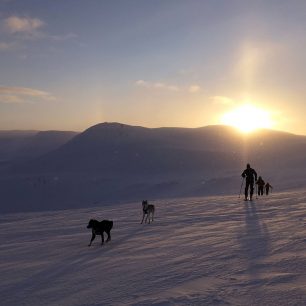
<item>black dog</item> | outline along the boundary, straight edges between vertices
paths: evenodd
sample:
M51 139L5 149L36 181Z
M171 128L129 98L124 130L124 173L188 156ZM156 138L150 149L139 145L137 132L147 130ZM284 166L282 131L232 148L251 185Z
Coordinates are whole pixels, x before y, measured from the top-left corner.
M92 219L91 219L88 224L87 227L92 229L92 237L90 242L88 246L91 246L93 240L95 239L96 235L101 235L102 240L102 244L101 242L102 246L104 242L104 236L103 234L105 231L108 237L106 241L107 242L111 240L111 237L110 232L113 226L113 221L105 220L104 220L100 222L96 220Z

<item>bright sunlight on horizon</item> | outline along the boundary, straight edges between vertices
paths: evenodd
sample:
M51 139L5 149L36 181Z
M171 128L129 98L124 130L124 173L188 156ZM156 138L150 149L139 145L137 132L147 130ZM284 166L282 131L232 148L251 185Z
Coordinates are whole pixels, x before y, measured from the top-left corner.
M221 118L222 124L229 125L238 128L241 132L248 133L256 130L262 128L273 128L274 124L271 118L271 114L267 111L259 108L251 104L245 104L229 112L224 114Z

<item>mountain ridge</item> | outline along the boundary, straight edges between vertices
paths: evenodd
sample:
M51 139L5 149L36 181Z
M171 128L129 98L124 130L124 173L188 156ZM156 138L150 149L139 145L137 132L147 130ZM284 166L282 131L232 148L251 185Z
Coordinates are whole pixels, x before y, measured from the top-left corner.
M29 164L31 168L40 171L75 171L79 169L93 171L99 171L129 173L141 173L143 169L148 174L158 171L159 173L173 171L175 168L187 173L196 171L201 172L224 167L225 171L233 171L238 165L243 166L248 161L252 161L265 168L276 167L278 159L281 165L288 163L293 164L302 160L305 152L306 156L306 137L289 133L263 129L247 135L241 133L231 126L218 125L196 128L150 128L105 122L90 127L83 132L76 135L57 148L35 159ZM288 155L292 155L292 161L288 159ZM223 161L227 162L226 166Z
M231 127L223 126L212 126L200 128L147 128L117 124L102 123L94 126L76 135L57 148L32 159L18 162L10 166L0 168L0 193L8 207L2 207L4 211L46 210L52 208L69 208L90 206L98 201L102 203L136 200L140 198L163 198L237 193L241 185L241 174L248 161L256 169L257 173L272 184L275 189L284 190L306 186L306 137L266 130L260 131L247 137Z

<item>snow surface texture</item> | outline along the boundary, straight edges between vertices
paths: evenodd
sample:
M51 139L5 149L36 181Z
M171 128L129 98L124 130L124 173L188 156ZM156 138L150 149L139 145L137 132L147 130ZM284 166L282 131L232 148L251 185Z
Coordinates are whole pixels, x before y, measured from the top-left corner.
M156 205L155 221L151 224L140 224L142 215L141 202L114 206L59 211L0 215L0 287L1 305L186 305L306 305L306 190L275 194L250 202L245 202L232 196L177 199L149 202ZM92 233L86 228L89 218L113 220L112 241L102 246L99 235L91 247L87 247Z

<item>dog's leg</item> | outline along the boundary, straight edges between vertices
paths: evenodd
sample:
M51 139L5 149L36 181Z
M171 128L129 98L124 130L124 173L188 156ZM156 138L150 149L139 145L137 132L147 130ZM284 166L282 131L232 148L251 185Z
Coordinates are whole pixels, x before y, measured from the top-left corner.
M147 223L149 215L149 213L147 213L145 221L145 223Z
M110 231L108 231L106 232L108 237L106 241L106 242L111 241L111 238Z
M143 217L141 223L142 225L145 217L145 214L143 212Z
M96 236L93 232L92 234L92 237L88 246L91 246L93 240L94 240Z
M101 241L102 239L101 245L105 244L104 243L104 233L102 231L101 236Z

